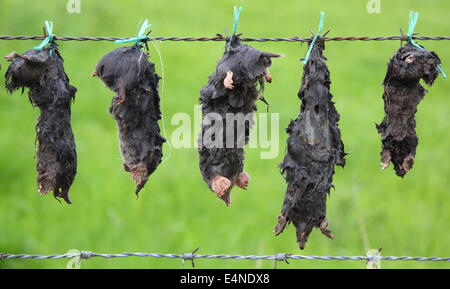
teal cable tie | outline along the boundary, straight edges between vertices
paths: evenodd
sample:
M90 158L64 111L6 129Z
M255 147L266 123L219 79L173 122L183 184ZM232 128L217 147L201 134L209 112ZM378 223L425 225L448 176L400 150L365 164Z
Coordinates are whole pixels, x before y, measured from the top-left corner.
M234 6L234 19L233 30L232 35L235 35L236 31L237 33L238 24L241 12L244 9L241 7Z
M418 45L413 39L413 33L418 20L419 13L417 12L410 11L409 23L408 32L408 42L412 44L414 46L419 49L424 50L424 48ZM444 78L448 78L439 64L437 66L438 71L440 72L443 77Z
M116 40L115 43L122 44L122 43L126 43L135 42L136 46L137 45L143 40L145 40L149 38L147 35L144 35L146 31L150 26L151 28L151 24L149 24L147 19L145 19L145 20L141 27L137 36L135 37L123 40Z
M318 31L317 35L315 35L310 45L306 55L304 59L303 58L303 63L306 64L308 60L313 47L317 39L320 35L322 32L324 24L324 19L325 13L326 12L322 11L320 13L320 20L319 24Z
M440 65L438 63L437 68L439 72L440 72L444 79L448 78L447 77Z
M413 41L412 38L415 27L417 23L419 13L417 12L410 11L409 21L408 34L408 39L411 41Z
M45 25L47 33L47 37L37 46L34 47L35 50L41 50L49 43L53 41L55 35L53 33L53 23L48 21L45 21ZM50 57L52 54L52 50L50 50Z

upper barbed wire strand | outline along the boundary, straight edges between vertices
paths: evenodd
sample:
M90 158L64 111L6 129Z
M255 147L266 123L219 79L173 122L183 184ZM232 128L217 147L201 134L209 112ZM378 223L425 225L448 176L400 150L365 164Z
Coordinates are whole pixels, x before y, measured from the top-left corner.
M351 36L343 37L325 37L324 41L374 41L397 40L408 41L408 35L399 35L397 36L365 37L355 37ZM257 38L241 37L240 39L245 42L308 42L313 39L310 37L261 37ZM184 41L191 42L198 41L202 42L209 41L226 41L229 37L219 36L213 37L149 37L147 41L151 41L155 40L162 41ZM129 37L90 37L58 36L54 35L54 40L65 41L112 41L129 39ZM0 36L0 40L42 40L46 38L45 36L13 36L6 35ZM413 36L413 40L450 40L450 36Z

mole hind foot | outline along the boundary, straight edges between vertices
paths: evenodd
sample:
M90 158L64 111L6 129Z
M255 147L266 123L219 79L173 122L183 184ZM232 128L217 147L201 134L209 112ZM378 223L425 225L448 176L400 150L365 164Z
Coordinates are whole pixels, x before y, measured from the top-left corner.
M278 223L275 227L275 231L274 229L273 233L278 236L285 228L287 223L286 217L284 215L280 214L278 217Z
M412 154L408 154L408 156L404 158L403 163L399 166L404 170L404 174L408 173L411 168L412 168L414 161L414 156Z
M217 196L223 200L226 204L228 207L230 204L229 191L231 187L231 183L230 180L225 177L221 176L217 176L215 177L214 177L211 184L211 188Z
M38 180L38 191L40 195L45 195L50 191L54 190L55 184L55 176L52 174L46 173L42 173L44 174L39 175Z
M382 167L381 166L381 170L382 170L386 169L389 165L391 161L391 155L390 151L386 150L383 150L382 153L381 161L380 163Z
M239 187L243 189L247 189L249 183L250 177L246 172L241 172L238 176L235 182L235 184Z
M335 237L331 234L331 232L328 228L327 230L328 222L326 218L324 218L319 227L322 233L323 234L329 238L332 239Z

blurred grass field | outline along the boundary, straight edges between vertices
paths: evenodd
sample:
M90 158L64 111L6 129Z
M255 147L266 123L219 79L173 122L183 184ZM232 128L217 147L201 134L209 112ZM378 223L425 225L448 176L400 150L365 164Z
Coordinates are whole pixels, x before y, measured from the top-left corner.
M299 59L305 55L307 46L297 43L250 43L258 49L285 54L284 58L274 60L271 71L274 81L266 87L265 96L271 105L270 111L280 113L280 153L276 159L260 159L260 149L247 149L246 167L252 178L248 191L233 189L231 208L227 208L208 190L199 173L197 149L172 149L169 157L152 176L137 201L133 193L134 186L129 175L122 169L115 124L107 111L113 93L99 80L90 76L98 60L118 45L112 42L60 42L59 46L71 84L79 88L72 109L72 122L78 153L78 173L71 190L72 205L60 204L50 195L42 197L37 191L34 153L35 121L40 110L31 107L26 94L15 93L10 95L0 88L0 252L38 254L64 253L71 249L88 250L100 253L138 252L185 253L199 247L202 254L273 254L282 252L309 255L363 255L369 249L383 247L382 255L409 256L449 256L450 232L450 132L450 79L438 78L421 103L416 117L419 142L414 169L403 179L397 177L391 167L381 173L379 163L380 139L374 125L383 119L382 84L387 62L400 45L400 41L364 42L328 42L325 50L331 75L333 98L341 115L340 127L348 156L346 169L337 168L334 179L335 189L328 200L327 214L335 239L331 241L314 230L304 251L298 250L293 225L277 238L271 233L284 198L285 183L277 168L284 155L286 136L283 128L298 114L300 102L297 97L302 69ZM212 36L232 28L232 5L244 5L238 31L249 37L271 37L310 36L309 29L317 30L320 10L326 11L325 30L331 29L329 36L398 36L400 27L407 32L409 10L420 11L416 32L426 36L450 36L449 2L445 0L381 1L381 14L368 14L365 0L357 1L267 1L224 0L158 1L97 1L81 0L81 14L66 13L66 0L0 0L0 35L41 35L44 20L54 21L54 34L72 36L134 36L140 19L149 18L154 36ZM170 122L173 113L184 112L193 115L200 91L224 50L224 42L161 42L160 47L165 71L162 106L167 136L176 128ZM183 268L179 259L132 258L102 259L95 258L82 262L82 268ZM273 268L272 261L196 260L196 268ZM280 263L277 268L365 268L362 261L292 261L290 265ZM67 260L6 260L0 262L0 268L64 268ZM442 60L444 70L450 75L450 41L418 41L428 49L436 51ZM450 263L428 262L386 262L381 263L383 268L450 268ZM40 41L0 41L0 56L30 49ZM161 66L155 48L150 44L151 59L161 75ZM0 83L4 84L4 76L8 63L1 58ZM259 111L265 111L265 104L259 102ZM164 149L167 157L170 148L166 145Z

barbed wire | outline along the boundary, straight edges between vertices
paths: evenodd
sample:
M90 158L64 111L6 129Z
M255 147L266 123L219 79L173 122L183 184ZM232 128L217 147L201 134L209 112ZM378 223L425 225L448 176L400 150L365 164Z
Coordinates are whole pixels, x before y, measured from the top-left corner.
M273 255L239 255L217 254L194 254L199 249L196 249L193 253L177 254L147 253L138 252L134 253L104 254L96 253L89 251L82 251L79 253L72 253L48 255L11 254L4 253L0 253L0 260L5 259L35 259L39 260L50 259L75 258L88 259L95 257L107 258L137 257L166 258L176 258L184 260L205 259L217 259L248 260L263 260L286 261L290 259L297 260L321 260L328 261L332 260L347 261L347 260L358 261L362 260L367 261L439 261L450 262L450 257L422 257L400 256L377 256L373 255L359 256L318 256L312 255L310 256L281 253Z
M366 37L355 37L351 36L345 37L325 37L324 41L374 41L397 40L408 41L408 35L398 35L396 36ZM198 41L202 42L211 41L226 41L229 37L218 35L214 37L149 37L146 41L186 41L191 42ZM312 37L261 37L257 38L241 37L240 39L245 42L307 42L311 41ZM112 41L129 39L129 37L91 37L81 36L77 37L71 36L55 36L54 39L61 41ZM0 40L41 40L45 39L45 36L13 36L6 35L0 36ZM450 40L450 36L413 36L413 40Z

